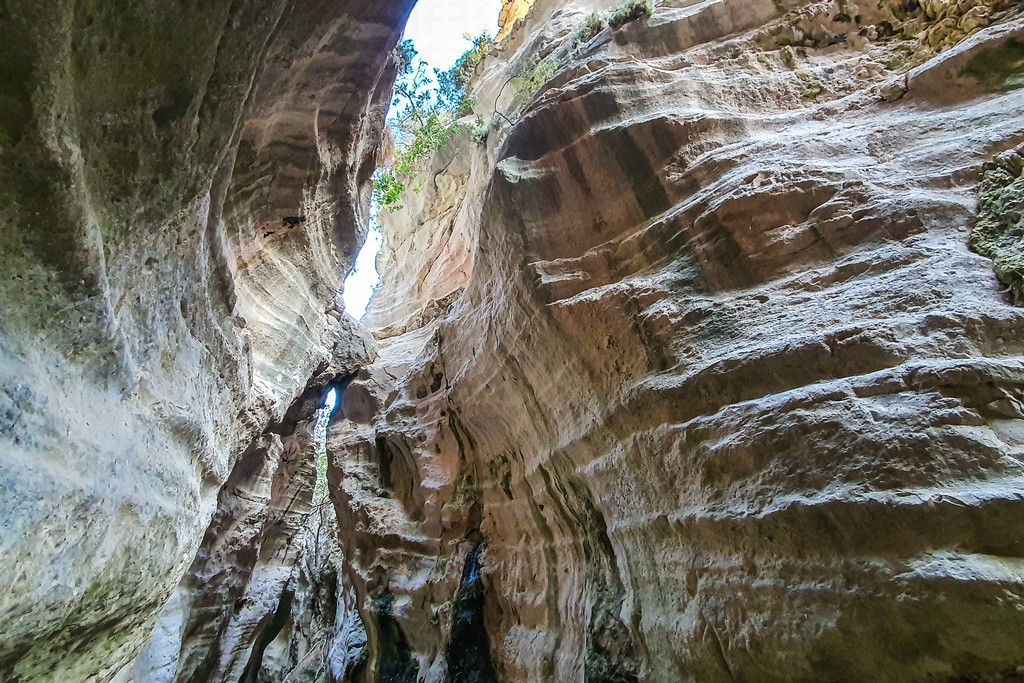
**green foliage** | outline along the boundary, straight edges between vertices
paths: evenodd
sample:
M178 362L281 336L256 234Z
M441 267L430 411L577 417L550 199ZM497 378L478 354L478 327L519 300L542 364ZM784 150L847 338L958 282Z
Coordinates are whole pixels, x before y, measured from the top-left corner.
M629 0L626 4L613 11L608 19L608 24L612 29L616 29L629 22L641 19L641 18L650 17L653 12L653 5L651 0Z
M395 142L396 150L390 163L378 170L374 179L374 199L383 210L396 211L402 208L401 202L406 190L405 182L412 174L420 169L433 152L442 148L457 132L457 119L471 114L476 100L467 94L466 89L478 65L493 45L493 38L486 32L474 37L466 36L473 44L448 71L434 69L434 79L428 75L426 62L420 59L412 41L406 40L399 44L393 55L399 72L389 123Z
M625 4L607 15L598 13L591 13L572 35L568 57L580 54L585 45L607 27L616 29L629 22L650 16L653 12L653 0L628 0ZM534 57L525 62L510 82L520 97L527 99L535 93L557 72L561 65L560 59L549 56L545 59Z
M378 204L383 208L387 208L393 211L398 211L401 207L400 202L404 194L404 186L400 180L395 176L393 172L385 169L379 169L374 178L374 197Z
M521 96L529 97L551 78L558 69L559 65L555 59L540 60L534 57L526 63L518 75L513 78L511 82L517 93Z
M401 201L406 189L403 179L411 175L420 168L420 163L429 158L434 151L442 148L457 132L454 113L440 108L436 108L428 114L416 117L411 126L404 133L405 139L402 145L397 148L389 168L379 168L374 180L374 196L380 207L396 212L402 208Z
M415 47L414 42L410 39L405 39L396 46L393 52L393 56L395 60L397 72L403 75L410 72L418 52Z
M477 115L473 125L471 129L471 133L474 141L478 144L482 145L486 143L489 135L489 127L487 123L481 115Z
M393 169L396 174L402 176L411 174L417 168L417 162L427 158L435 150L442 148L455 133L456 129L451 120L450 112L439 110L432 112L417 124L405 149L397 153Z
M599 33L607 27L616 29L629 22L650 16L653 12L653 0L628 0L626 4L606 15L594 13L590 15L572 36L571 45L571 51L576 54Z
M576 31L573 35L572 42L572 46L574 51L587 43L591 40L607 26L607 19L600 14L592 13Z
M458 107L456 112L459 117L471 115L477 102L476 98L468 95L469 94L464 94L459 100Z
M318 455L316 463L317 476L314 488L313 502L317 504L321 503L327 499L329 494L327 478L327 456L326 451Z
M479 64L494 45L493 37L486 31L476 36L464 36L472 43L472 47L463 54L448 71L434 69L439 87L439 97L452 109L465 109L464 99L465 91Z

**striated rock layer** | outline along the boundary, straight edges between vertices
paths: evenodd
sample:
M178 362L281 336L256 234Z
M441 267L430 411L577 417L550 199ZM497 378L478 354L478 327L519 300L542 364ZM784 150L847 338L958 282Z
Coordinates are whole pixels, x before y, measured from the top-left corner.
M1024 662L1024 314L994 275L993 262L968 247L980 206L984 222L975 247L994 255L1001 278L1015 288L1024 102L1019 54L1024 28L1019 5L998 0L914 3L663 0L650 17L576 41L572 36L590 12L614 5L596 0L539 0L520 29L486 59L476 81L477 113L493 118L485 148L465 135L436 157L420 199L383 222L391 268L367 315L381 340L380 357L349 385L327 446L345 568L367 636L365 680L653 681L930 680L1001 678ZM534 91L509 85L547 59L556 67ZM451 254L472 273L445 267Z
M134 679L173 680L179 662L210 661L236 678L255 637L229 604L203 604L201 596L235 594L273 613L283 579L264 575L276 561L282 574L297 553L291 540L311 489L312 463L286 457L308 451L288 445L309 415L307 387L323 386L374 357L374 345L342 312L337 293L365 232L371 177L394 72L389 57L414 0L375 2L296 0L215 3L15 1L0 7L0 302L0 485L4 492L0 538L0 678L6 681ZM227 624L234 641L217 652L176 649L207 632L176 632L178 624ZM175 585L180 587L156 630L158 671L144 672L125 666L140 652ZM226 575L206 585L203 572L219 563ZM259 532L267 516L285 524ZM274 555L254 564L249 553Z

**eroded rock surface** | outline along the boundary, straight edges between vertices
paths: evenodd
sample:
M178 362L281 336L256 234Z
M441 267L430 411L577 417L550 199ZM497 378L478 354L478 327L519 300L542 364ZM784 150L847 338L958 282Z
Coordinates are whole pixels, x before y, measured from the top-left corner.
M374 345L342 312L336 297L365 230L372 171L394 72L388 57L413 3L407 0L367 3L318 1L81 3L6 2L0 15L0 253L3 265L0 286L0 485L3 489L0 579L0 678L9 681L122 679L152 631L157 615L195 560L201 540L218 531L217 506L238 491L257 518L299 491L275 491L287 438L273 432L308 386L325 383L374 357ZM255 451L256 481L238 470ZM177 651L161 653L161 666L173 673ZM173 636L163 622L156 635Z
M1020 61L996 61L1024 39L1020 7L1004 1L930 4L664 0L651 17L573 41L587 15L614 2L539 0L518 32L486 59L475 84L479 113L493 118L485 148L466 136L444 151L424 178L423 199L384 226L394 257L367 320L377 321L381 353L350 385L343 408L350 417L328 439L339 532L368 640L370 678L416 666L422 681L450 678L466 567L479 561L491 660L499 681L929 680L1002 678L1023 663L1024 529L1024 315L968 240L980 214L1002 277L1019 250L1019 146L1024 139ZM464 293L437 305L462 279L418 275L444 271L438 255L476 239ZM508 84L549 58L558 67L532 92Z
M367 317L376 341L341 312L336 292L365 230L368 193L393 71L388 56L412 3L274 0L260 3L8 3L0 12L0 246L3 256L0 332L0 483L4 487L0 675L10 681L587 681L996 680L1015 675L1024 660L1024 310L1020 306L1024 15L1007 0L934 1L663 0L649 17L581 34L591 12L614 9L612 0L538 0L478 71L473 88L488 136L467 131L434 157L402 212L385 217L384 281ZM327 439L329 501L316 499L316 412L329 385L343 390Z

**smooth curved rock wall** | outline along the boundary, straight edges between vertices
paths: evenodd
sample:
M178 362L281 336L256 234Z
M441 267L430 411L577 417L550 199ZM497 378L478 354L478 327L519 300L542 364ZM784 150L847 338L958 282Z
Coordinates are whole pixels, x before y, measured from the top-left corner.
M393 76L389 57L413 0L375 3L263 0L231 3L10 2L0 9L0 240L0 302L0 481L7 503L2 507L0 629L0 676L6 680L108 680L140 651L162 606L191 563L237 458L272 423L278 423L308 385L351 370L351 356L372 357L337 303L339 286L363 237L374 159Z
M362 322L374 331L376 338L394 336L437 317L464 289L471 275L476 244L480 203L493 161L488 159L486 144L474 138L471 119L462 119L461 129L447 145L433 154L428 166L414 182L416 191L406 191L399 208L382 210L378 220L383 226L384 242L376 260L376 270L386 275L375 292Z

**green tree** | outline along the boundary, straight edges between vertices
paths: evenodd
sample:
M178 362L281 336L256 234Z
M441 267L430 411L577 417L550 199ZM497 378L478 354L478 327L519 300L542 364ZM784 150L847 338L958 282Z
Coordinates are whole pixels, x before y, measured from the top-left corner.
M378 169L374 181L374 197L380 208L395 212L402 207L401 202L406 192L405 181L422 166L434 151L442 148L457 131L457 120L461 117L471 114L474 103L466 89L478 65L493 43L489 34L485 32L475 37L466 36L473 44L448 71L434 69L434 77L430 76L427 63L420 58L412 40L404 40L396 48L393 55L398 71L388 123L395 141L395 153L388 164Z

